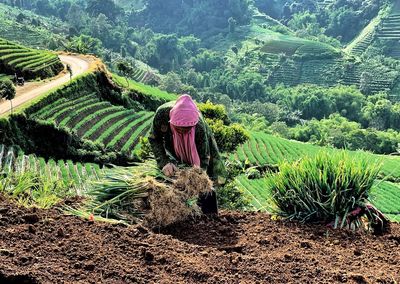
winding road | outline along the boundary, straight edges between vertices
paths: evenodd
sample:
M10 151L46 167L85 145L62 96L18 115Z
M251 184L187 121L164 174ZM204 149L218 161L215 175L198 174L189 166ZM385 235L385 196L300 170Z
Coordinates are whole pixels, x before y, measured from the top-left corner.
M29 101L69 81L70 79L70 74L64 70L58 76L45 80L41 82L28 82L23 86L18 86L16 92L16 97L12 100L13 108L20 106ZM90 66L90 62L88 60L78 56L72 55L58 55L63 64L65 65L69 64L71 66L74 78L88 70ZM11 105L9 101L0 101L0 115L10 112L11 108Z

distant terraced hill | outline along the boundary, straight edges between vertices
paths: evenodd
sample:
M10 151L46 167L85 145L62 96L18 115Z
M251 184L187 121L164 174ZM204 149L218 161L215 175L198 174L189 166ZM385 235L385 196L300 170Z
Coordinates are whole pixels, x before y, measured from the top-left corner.
M23 10L0 3L0 37L9 40L18 42L24 45L45 48L49 48L52 42L57 42L65 38L68 33L68 26L61 21L54 18L49 18L40 16L30 11Z
M31 49L0 38L0 73L4 73L12 75L16 72L20 77L21 75L28 79L42 78L52 77L56 75L64 69L64 67L59 58L55 53L42 50Z
M371 21L367 27L365 27L358 37L353 40L345 50L347 52L359 56L363 54L366 50L374 41L378 40L387 47L387 52L385 55L400 59L400 3L396 2L392 7L384 11Z
M369 89L371 93L375 93L392 89L398 79L398 73L386 66L372 66L357 62L348 61L341 58L313 59L300 60L295 58L288 58L283 61L279 62L276 57L270 55L270 63L275 67L271 70L265 69L267 72L260 72L267 77L267 83L273 86L282 83L287 86L294 86L305 83L314 84L330 87L339 84L352 86L353 85L360 89L363 83L365 88Z
M259 72L265 79L264 83L273 86L280 84L291 86L307 83L325 86L332 86L340 84L345 85L353 85L362 90L371 93L393 89L398 81L398 73L390 66L386 66L380 63L363 62L349 56L341 50L330 45L316 41L299 38L292 35L290 31L285 34L278 33L261 26L253 25L250 29L249 34L249 38L242 42L242 46L237 55L233 53L228 53L228 65L231 61L233 66L240 64L239 60L247 63L243 68L253 72ZM368 33L365 37L372 37Z

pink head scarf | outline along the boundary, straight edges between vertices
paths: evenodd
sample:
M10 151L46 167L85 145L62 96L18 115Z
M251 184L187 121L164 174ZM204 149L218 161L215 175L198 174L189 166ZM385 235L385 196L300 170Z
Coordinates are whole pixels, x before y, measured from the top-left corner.
M197 150L195 142L195 127L199 120L200 113L195 103L190 96L185 94L179 97L175 105L170 112L170 125L173 137L174 150L176 154L181 161L188 164L192 166L196 166L200 167L200 159ZM192 127L187 133L182 134L177 131L175 127Z

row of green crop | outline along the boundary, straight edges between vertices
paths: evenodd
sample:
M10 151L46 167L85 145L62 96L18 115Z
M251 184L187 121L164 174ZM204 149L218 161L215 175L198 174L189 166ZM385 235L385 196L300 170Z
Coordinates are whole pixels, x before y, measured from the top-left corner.
M65 161L61 160L56 161L52 159L47 161L41 157L37 157L33 154L29 155L25 155L22 151L18 151L15 147L8 147L0 143L0 172L7 174L14 172L18 172L19 173L27 171L35 172L52 180L61 180L71 189L71 193L75 195L82 193L85 189L89 181L96 180L102 176L103 172L99 165L91 163L74 163L70 160Z
M109 149L117 151L123 151L131 154L138 143L141 136L144 136L150 127L151 119L154 113L143 111L139 112L127 109L120 106L113 106L110 102L102 100L94 94L89 94L82 97L74 98L70 99L62 97L49 104L37 112L32 114L34 118L50 121L54 121L57 125L71 130L82 138L98 142L102 144Z
M274 86L280 83L282 83L288 86L293 86L304 83L308 83L329 86L340 84L349 85L354 85L360 89L363 73L367 74L375 74L365 81L365 88L367 88L374 93L381 91L387 90L392 88L397 79L397 73L388 69L382 70L376 70L372 67L364 66L359 64L355 64L350 68L346 68L344 60L332 59L314 59L310 60L297 60L287 61L280 64L268 74L268 83Z
M47 51L31 49L3 39L0 39L0 64L7 73L12 74L17 73L27 78L27 79L39 77L44 78L53 76L59 73L64 67L57 55L51 52Z
M253 132L248 142L238 147L236 153L230 155L229 160L237 160L255 165L277 164L284 160L291 161L297 160L306 155L315 155L322 151L340 151L336 149L320 147L315 145L289 140L258 132ZM400 178L400 158L395 156L390 156L378 155L362 151L349 151L349 153L355 157L363 157L375 163L382 163L382 175L387 176L393 180Z

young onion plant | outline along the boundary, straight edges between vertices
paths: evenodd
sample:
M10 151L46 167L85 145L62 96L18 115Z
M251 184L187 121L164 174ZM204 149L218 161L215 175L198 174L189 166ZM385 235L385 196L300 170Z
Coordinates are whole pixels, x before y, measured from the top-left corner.
M373 161L358 157L357 155L351 156L344 151L336 153L330 152L321 152L314 157L306 157L294 163L284 162L279 166L281 172L268 176L268 186L271 191L276 213L289 219L304 222L334 222L334 227L361 226L361 217L353 212L363 212L370 207L368 203L369 193L380 170L380 165ZM371 218L371 213L366 215Z
M12 172L5 174L0 174L0 193L1 193L16 201L20 204L26 207L31 207L33 206L46 209L51 207L59 202L64 198L69 195L71 186L72 187L74 182L68 183L50 178L35 171L29 171L17 172Z
M107 219L111 218L128 222L129 223L135 222L135 218L142 217L143 212L139 212L137 208L131 205L136 200L140 200L148 196L149 181L149 177L166 180L168 180L157 167L153 161L147 161L147 162L130 167L123 168L117 167L106 170L104 175L100 181L93 182L91 189L86 192L89 198L84 207L78 210L67 210L71 213L75 215L85 216L92 213L96 217L102 217ZM127 220L127 216L132 217L132 219Z

